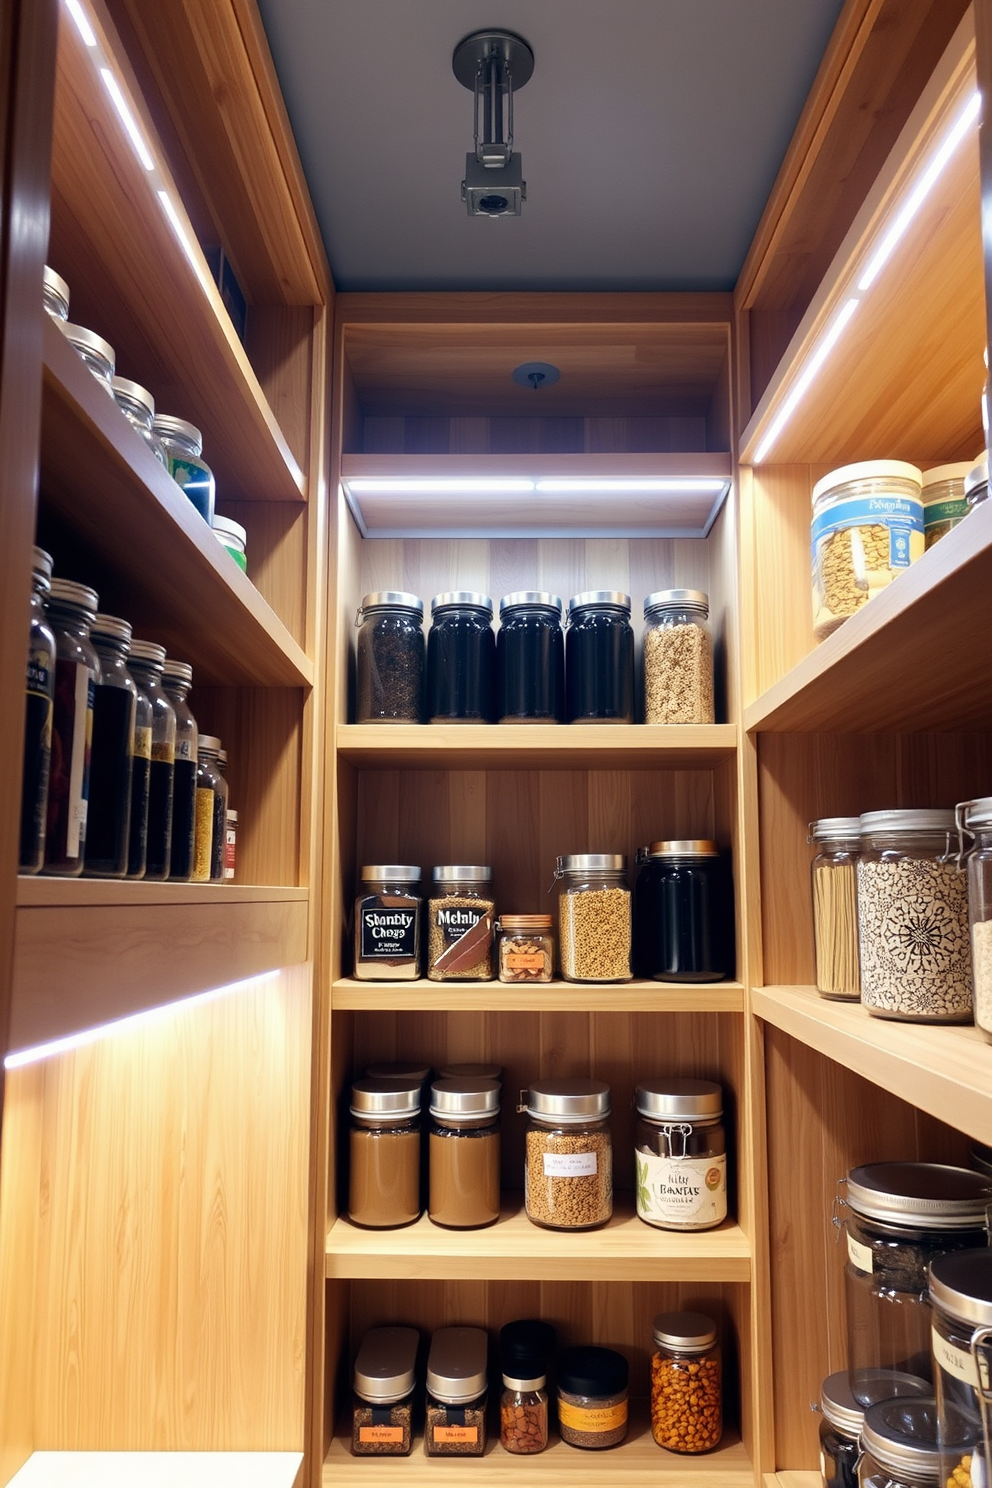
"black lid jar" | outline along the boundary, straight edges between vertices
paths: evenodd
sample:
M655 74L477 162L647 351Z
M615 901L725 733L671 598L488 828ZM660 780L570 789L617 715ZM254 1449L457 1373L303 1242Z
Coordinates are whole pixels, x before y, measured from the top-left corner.
M487 595L465 591L451 591L436 595L431 602L432 622L427 645L427 718L430 723L478 723L495 721L495 636L492 628L493 602Z
M519 591L507 595L500 601L500 629L497 635L497 715L499 723L561 723L564 718L565 685L564 638L562 627L562 601L556 594L534 591Z
M634 965L638 976L673 982L707 982L725 979L733 970L734 916L732 888L728 873L715 841L704 839L661 840L650 844L643 857L634 893Z
M588 1345L565 1349L558 1359L557 1376L559 1428L562 1441L572 1446L595 1450L616 1446L626 1438L628 1418L628 1388L629 1368L626 1358L614 1350Z
M566 672L566 715L569 722L632 723L634 716L634 639L630 621L631 601L629 596L619 591L585 591L570 599L565 652Z
M361 723L419 723L421 718L425 647L423 628L423 601L414 594L398 591L376 591L364 595L358 613L356 722Z

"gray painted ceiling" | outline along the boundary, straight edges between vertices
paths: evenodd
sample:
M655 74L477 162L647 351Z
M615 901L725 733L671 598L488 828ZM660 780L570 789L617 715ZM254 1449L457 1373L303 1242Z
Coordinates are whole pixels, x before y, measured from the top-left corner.
M259 0L337 286L344 290L510 289L636 290L727 289L734 284L843 0L398 0ZM535 76L516 97L515 147L522 152L528 195L521 218L469 219L459 197L465 154L472 146L472 98L451 73L451 53L463 35L484 27L505 27L523 34L535 51Z

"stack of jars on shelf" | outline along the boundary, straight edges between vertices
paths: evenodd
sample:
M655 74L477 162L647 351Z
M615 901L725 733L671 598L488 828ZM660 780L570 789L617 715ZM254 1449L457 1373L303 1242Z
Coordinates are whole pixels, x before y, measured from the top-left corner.
M52 557L35 547L28 644L20 851L20 872L156 881L222 881L234 878L237 813L229 809L225 753L218 738L200 733L186 700L193 680L190 665L168 658L162 645L134 639L128 621L98 612L97 592L82 584L52 577Z
M439 593L431 602L431 626L425 647L423 631L424 603L418 596L398 590L365 594L358 615L356 719L360 723L631 723L635 722L634 649L630 596L618 591L587 591L571 598L564 626L562 598L548 592L524 591L507 594L499 604L499 631L493 632L494 601L485 594L462 591ZM697 590L675 589L650 594L644 601L644 721L649 724L714 722L713 656L707 594Z
M418 1330L404 1325L372 1328L362 1338L354 1364L350 1443L357 1456L409 1456L417 1427L423 1425L423 1449L428 1456L481 1456L486 1452L490 1339L483 1328L454 1326L437 1329L431 1338L425 1367L417 1367L424 1348ZM530 1457L546 1449L555 1418L562 1443L590 1451L620 1446L628 1433L628 1359L616 1350L583 1344L558 1351L556 1328L537 1318L507 1323L500 1331L497 1352L502 1389L499 1399L499 1442L505 1453ZM651 1429L657 1445L680 1455L697 1455L717 1448L723 1432L723 1381L717 1324L699 1312L672 1312L654 1318L651 1366Z
M375 1065L351 1086L351 1115L348 1214L353 1223L373 1229L398 1228L420 1219L425 1193L429 1221L446 1228L471 1229L493 1225L500 1217L500 1119L502 1071L499 1066L459 1065L445 1067L434 1080L426 1065ZM634 1091L637 1119L634 1135L637 1215L648 1224L667 1230L706 1230L722 1223L727 1214L726 1138L721 1085L701 1079L659 1078L639 1083ZM558 1231L586 1231L606 1225L613 1214L613 1161L610 1086L596 1080L575 1078L532 1081L516 1111L527 1116L523 1178L525 1212L534 1225Z
M846 1244L845 1285L849 1367L826 1378L821 1389L821 1472L827 1488L988 1488L987 1338L992 1338L992 1265L988 1226L992 1200L992 1181L984 1174L942 1165L897 1162L868 1164L852 1169L843 1182L839 1208Z
M710 982L729 977L734 967L733 892L730 872L714 841L705 838L656 841L638 852L639 872L633 896L628 885L627 856L610 853L571 854L557 858L557 949L551 914L496 913L491 867L484 865L435 865L426 905L421 892L422 871L418 865L364 864L354 911L354 976L359 980L416 980L424 968L431 981L551 982L559 962L562 977L573 982L626 982L634 976L673 982Z

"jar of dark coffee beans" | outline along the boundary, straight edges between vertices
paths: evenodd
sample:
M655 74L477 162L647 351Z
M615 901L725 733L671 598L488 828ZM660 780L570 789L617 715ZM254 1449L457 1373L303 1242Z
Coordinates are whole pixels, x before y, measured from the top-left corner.
M420 723L425 651L423 628L423 601L415 595L398 591L377 591L363 596L356 621L359 631L357 643L357 692L356 721L360 723Z
M483 594L464 591L452 591L436 595L431 603L432 620L427 652L427 720L431 723L490 723L495 721L496 688L495 684L496 642L492 627L493 605L491 598Z

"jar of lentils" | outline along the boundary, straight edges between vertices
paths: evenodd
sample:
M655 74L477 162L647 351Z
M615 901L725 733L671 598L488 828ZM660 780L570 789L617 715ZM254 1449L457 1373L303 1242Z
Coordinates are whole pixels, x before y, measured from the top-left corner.
M581 1346L565 1349L559 1357L557 1371L559 1429L562 1441L572 1446L589 1450L600 1450L618 1445L626 1438L628 1422L628 1389L629 1369L626 1358L614 1350L593 1346Z
M959 804L956 814L962 843L965 834L971 838L973 845L967 857L967 882L974 981L974 1016L977 1027L992 1041L992 796Z
M972 970L966 876L958 855L953 810L891 810L867 812L861 816L862 842L858 865L858 907L862 1002L874 1016L922 1022L965 1023L972 1020Z
M568 981L622 982L632 980L631 951L632 935L631 896L627 881L627 859L623 854L589 853L560 856L557 861L559 938L562 975Z
M644 601L644 652L645 723L650 724L712 724L715 718L712 638L708 622L709 606L707 593L689 589L671 589L650 594Z
M425 654L423 627L423 601L415 595L400 591L378 591L365 594L358 612L356 721L360 723L420 723L421 717Z
M694 1455L707 1452L718 1446L722 1436L722 1366L716 1326L708 1316L698 1312L670 1312L657 1315L652 1326L655 1348L651 1362L651 1425L654 1439L659 1446L684 1455Z
M528 1218L539 1226L559 1230L592 1230L609 1222L613 1205L609 1085L590 1079L563 1079L532 1083L519 1110L527 1114L525 1175L525 1205Z

